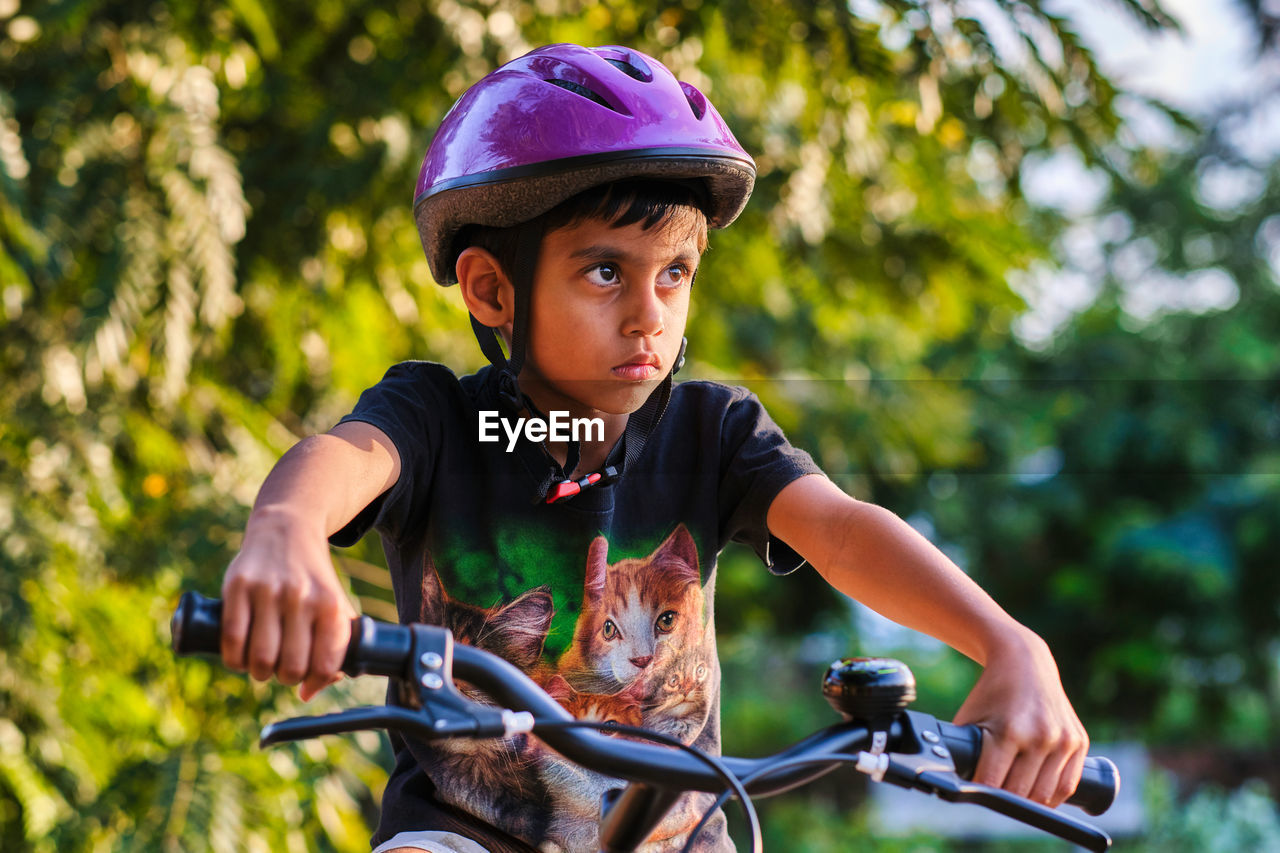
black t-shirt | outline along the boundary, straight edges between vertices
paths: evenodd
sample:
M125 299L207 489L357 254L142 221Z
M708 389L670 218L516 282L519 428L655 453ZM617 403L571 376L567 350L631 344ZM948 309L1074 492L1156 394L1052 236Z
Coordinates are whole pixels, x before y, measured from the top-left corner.
M711 752L719 752L719 674L713 616L716 558L728 541L745 542L778 574L793 570L803 561L767 532L766 513L778 491L804 474L821 473L808 454L791 446L756 398L746 390L697 380L675 385L666 412L619 480L549 506L533 496L555 464L541 446L521 439L512 451L501 429L498 441L479 441L482 413L500 411L492 368L460 379L442 365L411 361L393 366L344 419L371 423L392 439L402 460L398 482L332 539L336 545L351 545L373 525L382 536L400 620L445 624L458 639L501 655L519 666L576 716L649 727ZM494 741L450 741L431 746L392 736L398 761L384 794L377 844L404 830L444 829L474 838L491 850L595 851L600 794L615 783L579 768L525 735ZM646 851L678 851L709 798L699 794L672 810ZM731 849L721 822L700 836L702 851ZM610 464L622 460L624 438L610 455Z

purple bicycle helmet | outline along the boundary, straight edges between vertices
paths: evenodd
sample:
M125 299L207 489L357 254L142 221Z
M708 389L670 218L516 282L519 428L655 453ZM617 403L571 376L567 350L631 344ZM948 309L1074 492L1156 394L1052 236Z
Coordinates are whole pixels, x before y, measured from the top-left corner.
M658 60L620 45L589 48L568 44L553 44L533 51L498 68L471 87L447 113L424 158L415 193L415 218L434 280L443 285L455 283L455 238L466 225L507 227L528 221L589 187L629 178L700 180L704 184L709 227L722 228L734 220L745 205L754 184L755 166L710 102L695 87L680 81Z

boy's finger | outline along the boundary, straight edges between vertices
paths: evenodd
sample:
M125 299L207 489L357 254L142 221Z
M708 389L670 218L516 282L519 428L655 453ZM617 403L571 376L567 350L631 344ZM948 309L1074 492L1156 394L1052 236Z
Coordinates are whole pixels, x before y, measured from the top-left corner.
M313 613L301 605L286 607L283 614L284 623L281 644L275 669L276 676L283 685L297 685L308 673L308 665L312 657Z
M354 614L348 614L348 608L341 608L317 619L313 625L310 667L300 695L304 700L308 700L325 687L341 679L340 667L345 655L351 636L351 620Z
M1022 797L1028 797L1041 772L1045 758L1043 754L1024 752L1018 754L1012 763L1001 786L1003 789Z
M1069 756L1059 780L1059 786L1052 796L1051 801L1052 807L1056 807L1067 800L1076 790L1079 786L1088 747L1078 749Z
M250 622L250 612L248 594L239 583L224 584L222 592L223 604L222 608L220 649L224 665L230 669L241 672L247 668L245 651Z
M298 694L300 699L305 702L309 701L322 690L328 686L342 680L342 675L338 674L326 680L318 676L310 676L302 682L298 689Z
M1003 787L1005 780L1016 757L1016 750L994 735L987 728L983 727L982 749L973 778L975 782L993 787Z
M1057 796L1070 756L1066 751L1058 751L1048 755L1041 766L1038 775L1030 789L1029 798L1040 803L1055 807L1064 799Z
M270 678L275 670L279 655L281 636L281 616L276 598L265 593L253 600L253 612L247 652L248 670L253 678L264 681Z

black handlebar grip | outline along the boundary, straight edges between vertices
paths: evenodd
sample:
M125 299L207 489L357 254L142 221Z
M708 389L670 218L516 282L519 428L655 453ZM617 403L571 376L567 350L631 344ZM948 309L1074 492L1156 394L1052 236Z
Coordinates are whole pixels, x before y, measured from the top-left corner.
M366 616L353 620L351 639L341 666L342 671L350 675L366 674L398 676L407 671L412 645L412 634L406 626L377 622ZM221 655L221 632L222 600L204 596L194 591L186 591L181 597L171 621L172 648L177 655Z
M206 597L194 591L188 591L183 594L171 620L171 641L174 652L179 655L221 655L221 621L222 605L221 600Z
M343 672L353 676L366 674L399 677L409 674L412 669L410 658L413 646L413 634L408 626L379 622L366 615L353 620L351 640L341 667Z
M1109 758L1089 755L1085 760L1079 785L1066 803L1080 808L1090 815L1099 815L1107 811L1113 804L1119 792L1120 778L1116 765ZM939 720L938 724L945 744L950 751L959 776L971 780L975 772L983 741L983 730L975 725L959 726Z
M1082 771L1081 781L1075 793L1068 799L1068 803L1075 805L1091 815L1100 815L1107 811L1114 803L1119 793L1121 781L1119 771L1114 762L1105 756L1086 756Z

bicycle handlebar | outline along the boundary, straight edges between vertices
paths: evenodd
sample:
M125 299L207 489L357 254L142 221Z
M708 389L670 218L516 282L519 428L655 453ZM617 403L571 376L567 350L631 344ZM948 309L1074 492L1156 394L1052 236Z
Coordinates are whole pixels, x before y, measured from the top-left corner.
M346 674L386 676L420 688L427 701L421 710L393 706L355 709L318 717L286 720L270 724L262 731L261 745L370 728L395 728L425 739L460 736L487 737L529 730L537 724L572 722L573 716L514 665L480 649L454 642L446 628L382 623L365 616L353 621L352 638L341 668ZM923 790L949 800L975 802L1095 850L1106 850L1111 840L1095 828L1013 794L956 779L973 777L982 745L983 732L977 725L957 726L920 712L903 710L888 726L885 749L858 765L873 778ZM535 732L546 744L584 767L603 770L608 775L661 788L714 792L724 791L724 779L693 756L661 746L609 737L595 731L550 726ZM724 757L722 763L755 796L769 796L799 786L848 762L871 744L873 732L865 725L848 722L833 725L770 757L755 759ZM178 655L220 654L221 601L186 592L171 622L173 648ZM1094 816L1109 809L1119 790L1119 774L1114 764L1104 757L1088 756L1078 788L1068 801ZM454 676L479 688L501 707L493 708L466 700L452 686Z

